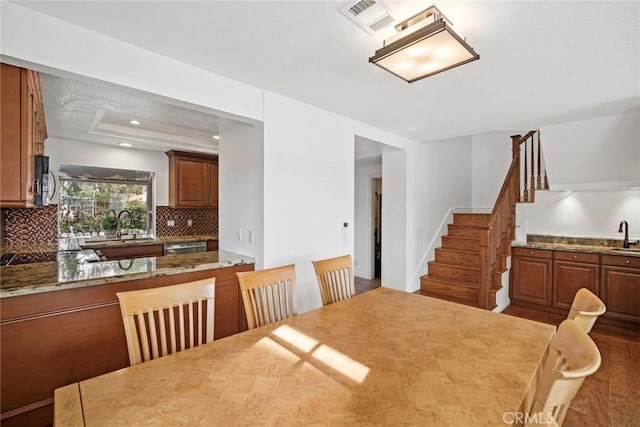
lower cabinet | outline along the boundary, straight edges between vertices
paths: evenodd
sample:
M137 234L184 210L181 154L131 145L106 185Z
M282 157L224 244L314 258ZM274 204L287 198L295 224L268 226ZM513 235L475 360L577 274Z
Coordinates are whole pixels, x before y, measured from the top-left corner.
M603 292L601 293L603 301L607 307L607 316L617 320L636 323L637 327L640 331L640 258L634 257L623 257L602 255L602 272L601 277Z
M552 306L563 309L570 309L575 295L578 290L585 287L598 296L600 289L600 277L599 256L598 254L557 251L554 254L553 271L553 291Z
M581 288L587 288L602 299L608 311L598 321L617 326L640 330L640 257L554 250L543 250L524 248L513 248L512 254L510 280L510 299L513 304L527 306L566 316L569 310L576 292Z
M57 291L6 298L2 300L2 310L0 314L0 371L2 426L50 425L53 419L53 393L56 388L129 366L126 342L119 305L116 292L164 286L212 277L216 277L214 338L218 339L247 329L236 272L253 270L253 263L231 267Z
M552 251L532 249L514 248L511 269L511 274L512 286L510 286L511 293L510 298L516 300L547 306L551 306L552 298Z

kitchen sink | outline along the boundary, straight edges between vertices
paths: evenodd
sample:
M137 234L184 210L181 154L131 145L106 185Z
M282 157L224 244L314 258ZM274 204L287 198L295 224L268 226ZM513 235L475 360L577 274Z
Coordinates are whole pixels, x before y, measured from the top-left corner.
M619 253L624 254L626 253L631 254L640 254L640 248L615 248L617 249L612 249L611 252Z
M134 239L129 237L120 239L110 238L86 239L83 243L79 243L81 247L87 247L96 248L108 246L133 245L142 244L156 241L156 239L150 237L138 238Z

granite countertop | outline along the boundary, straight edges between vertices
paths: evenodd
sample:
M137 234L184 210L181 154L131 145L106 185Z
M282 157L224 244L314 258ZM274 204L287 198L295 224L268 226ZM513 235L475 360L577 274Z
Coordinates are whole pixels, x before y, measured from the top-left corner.
M79 250L83 247L111 247L135 245L149 245L162 244L170 242L182 242L199 241L218 240L218 235L188 235L184 236L174 236L160 237L153 239L140 238L135 240L131 239L126 239L122 241L114 240L102 240L98 239L88 242L86 238L60 238L58 242L50 243L26 244L3 246L0 247L0 255L7 253L15 253L19 254L32 253L54 253L60 251Z
M576 237L568 236L540 235L527 235L527 241L513 241L511 246L535 249L554 250L589 253L624 256L640 257L640 246L636 244L629 249L622 248L622 240L602 238ZM630 241L635 241L631 238Z
M187 254L108 261L96 261L91 255L93 251L60 251L57 255L57 261L15 265L0 267L0 298L10 297L59 290L100 285L110 283L221 268L255 263L255 258L226 251L215 251Z

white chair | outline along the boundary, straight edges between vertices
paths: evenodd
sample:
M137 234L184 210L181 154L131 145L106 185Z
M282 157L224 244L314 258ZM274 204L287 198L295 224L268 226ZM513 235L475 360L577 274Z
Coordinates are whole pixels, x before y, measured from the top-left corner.
M542 370L537 386L533 403L528 415L530 422L525 425L543 425L560 426L563 422L570 403L576 395L586 377L596 372L601 363L601 357L596 345L582 328L572 320L568 319L561 323L550 345L548 357L543 365Z
M605 313L606 307L604 303L594 294L586 288L582 288L577 291L567 318L575 321L585 332L589 333L599 316Z
M211 278L177 285L117 293L122 314L130 362L131 366L213 341L214 337L214 310L215 278Z

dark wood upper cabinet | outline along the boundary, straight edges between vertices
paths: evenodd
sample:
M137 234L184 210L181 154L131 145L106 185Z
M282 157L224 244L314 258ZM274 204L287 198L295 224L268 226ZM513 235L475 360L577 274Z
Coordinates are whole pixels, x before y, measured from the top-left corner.
M2 63L0 75L1 108L0 115L0 207L32 207L34 203L34 194L36 186L34 179L35 156L43 154L44 150L44 142L47 136L39 74L35 71L17 67Z
M218 207L218 156L176 151L172 150L166 153L169 158L169 205L174 208L185 208Z

